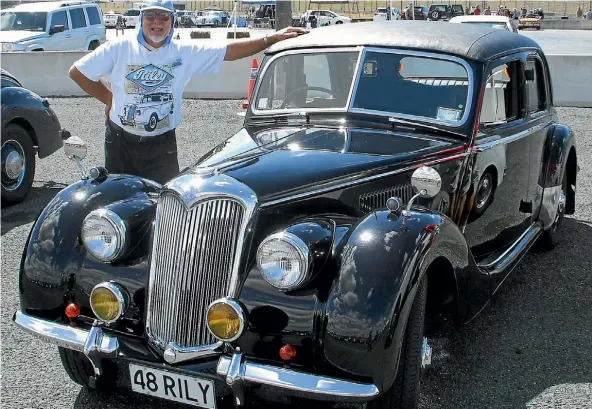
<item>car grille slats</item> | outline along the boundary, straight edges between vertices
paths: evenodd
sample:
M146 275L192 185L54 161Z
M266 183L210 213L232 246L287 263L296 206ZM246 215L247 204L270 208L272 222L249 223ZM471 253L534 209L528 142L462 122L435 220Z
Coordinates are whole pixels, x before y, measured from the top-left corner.
M407 184L405 185L401 185L395 186L361 195L359 199L359 206L360 210L366 213L374 211L381 208L386 207L387 200L392 197L398 197L402 200L404 204L408 203L415 193L411 184Z
M214 300L228 295L235 259L237 255L239 236L245 215L245 210L241 202L228 198L217 198L201 201L188 212L182 201L172 194L165 194L161 198L157 209L155 238L153 247L154 263L150 286L151 296L148 311L149 333L162 345L173 342L182 347L213 345L216 341L207 328L206 321L206 311L209 304Z

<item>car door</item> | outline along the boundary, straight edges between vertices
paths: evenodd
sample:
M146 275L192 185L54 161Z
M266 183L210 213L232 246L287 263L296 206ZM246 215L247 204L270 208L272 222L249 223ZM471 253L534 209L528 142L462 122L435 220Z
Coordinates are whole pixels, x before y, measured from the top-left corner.
M96 6L89 6L85 8L87 20L89 24L89 31L92 36L98 38L100 42L104 42L106 39L106 29L104 23L101 18L98 7Z
M531 222L533 222L539 217L542 200L543 184L541 177L544 173L543 163L545 146L549 129L553 124L553 119L551 110L549 88L550 79L541 58L536 52L528 53L525 62L526 104L527 104L526 117L529 127L534 130L529 140L530 144L530 178L529 201L533 203L533 213Z
M529 204L530 144L530 134L529 125L524 116L525 107L522 62L518 56L501 59L491 64L487 70L487 83L481 109L479 132L475 139L475 146L473 157L472 185L475 193L473 203L465 229L465 236L473 254L478 263L489 272L493 291L504 280L501 274L496 272L495 267L498 257L528 229L531 220L532 208Z
M65 10L58 10L51 13L49 25L49 36L45 42L44 50L49 51L62 51L71 49L73 39L67 14ZM54 32L58 26L63 26L64 30L61 32Z
M90 29L87 21L86 16L82 7L75 7L68 10L70 15L71 24L72 30L72 46L71 50L87 50L87 40L90 34Z

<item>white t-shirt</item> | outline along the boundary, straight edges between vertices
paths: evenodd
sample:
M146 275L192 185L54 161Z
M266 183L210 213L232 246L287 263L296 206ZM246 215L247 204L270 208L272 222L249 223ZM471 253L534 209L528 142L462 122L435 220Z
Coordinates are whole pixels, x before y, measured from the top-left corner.
M109 115L112 121L131 133L143 136L157 135L177 127L181 119L181 107L184 88L193 76L218 73L224 59L227 47L225 43L215 43L199 44L173 40L167 45L153 51L147 50L135 37L112 40L102 45L76 62L75 66L83 75L96 82L101 77L109 77L113 96L112 105Z

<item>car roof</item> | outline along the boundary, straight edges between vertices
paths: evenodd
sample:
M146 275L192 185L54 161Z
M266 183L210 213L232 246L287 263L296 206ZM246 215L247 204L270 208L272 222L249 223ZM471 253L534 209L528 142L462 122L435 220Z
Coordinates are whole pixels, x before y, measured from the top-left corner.
M48 1L46 2L39 2L19 4L9 9L1 10L4 11L27 11L46 12L56 10L65 7L81 5L88 6L99 6L95 3L90 1Z
M347 25L338 25L328 26L312 29L308 34L285 40L274 44L266 50L266 54L270 54L291 49L327 47L341 47L372 46L436 52L454 55L478 61L485 61L508 51L519 49L535 49L542 53L540 46L533 40L527 36L517 35L511 32L478 25L464 24L431 23L423 21L406 20L393 22L388 21L372 22L363 22Z
M456 16L449 20L449 22L457 22L472 21L495 22L506 22L510 21L509 17L505 16L493 15L465 15L461 16Z

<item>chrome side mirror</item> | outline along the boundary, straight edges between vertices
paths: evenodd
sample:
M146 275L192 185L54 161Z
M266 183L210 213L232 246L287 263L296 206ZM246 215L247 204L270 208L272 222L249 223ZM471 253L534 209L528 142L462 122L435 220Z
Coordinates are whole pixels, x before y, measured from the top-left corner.
M87 145L80 137L76 136L71 136L64 141L64 152L67 158L73 160L77 165L81 173L81 178L84 179L88 178L87 173L81 161L86 157L87 153Z
M413 203L418 197L431 198L435 196L440 192L442 184L441 178L438 172L431 167L423 166L414 171L411 178L411 183L418 193L409 200L407 207L403 213L404 216L409 216L411 207Z

